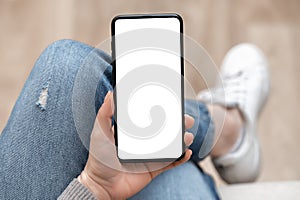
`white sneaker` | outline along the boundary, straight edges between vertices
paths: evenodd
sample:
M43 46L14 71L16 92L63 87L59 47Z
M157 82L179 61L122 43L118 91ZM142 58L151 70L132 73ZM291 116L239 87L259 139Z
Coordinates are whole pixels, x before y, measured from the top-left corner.
M221 75L223 82L223 87L221 83L217 83L215 88L201 92L198 96L199 99L208 103L213 103L220 104L226 107L238 107L245 120L245 126L240 138L234 148L226 155L213 159L213 162L220 175L226 182L231 183L251 182L256 179L260 171L260 149L259 142L256 135L256 127L257 120L267 98L269 91L269 74L267 62L261 50L251 44L241 44L232 48L225 57L221 69Z

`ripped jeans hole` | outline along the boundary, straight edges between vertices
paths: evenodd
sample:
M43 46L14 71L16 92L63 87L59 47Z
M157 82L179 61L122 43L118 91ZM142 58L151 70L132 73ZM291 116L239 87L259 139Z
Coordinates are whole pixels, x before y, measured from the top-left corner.
M41 92L38 100L36 103L36 104L42 111L46 110L47 101L48 95L48 87L44 87Z

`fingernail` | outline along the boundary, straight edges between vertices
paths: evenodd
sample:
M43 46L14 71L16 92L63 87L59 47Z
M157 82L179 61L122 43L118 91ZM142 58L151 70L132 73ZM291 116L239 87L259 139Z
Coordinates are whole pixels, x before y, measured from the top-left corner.
M111 91L108 91L105 97L104 102L108 102L107 101L111 93Z
M193 119L193 117L187 114L183 114L187 117Z

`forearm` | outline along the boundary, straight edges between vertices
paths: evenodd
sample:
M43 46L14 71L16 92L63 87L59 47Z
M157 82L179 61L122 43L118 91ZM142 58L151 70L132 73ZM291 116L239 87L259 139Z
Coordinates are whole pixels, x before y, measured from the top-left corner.
M73 179L73 180L64 191L58 198L60 200L78 199L92 200L96 200L98 199L94 196L92 192L90 192L88 188L87 188L82 184L77 180L79 179Z

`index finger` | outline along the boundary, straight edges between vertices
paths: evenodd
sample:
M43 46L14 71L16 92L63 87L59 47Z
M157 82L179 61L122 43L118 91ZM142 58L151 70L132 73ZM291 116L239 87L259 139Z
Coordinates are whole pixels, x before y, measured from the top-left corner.
M185 114L184 118L185 116L185 130L192 128L194 124L194 118L187 114Z

